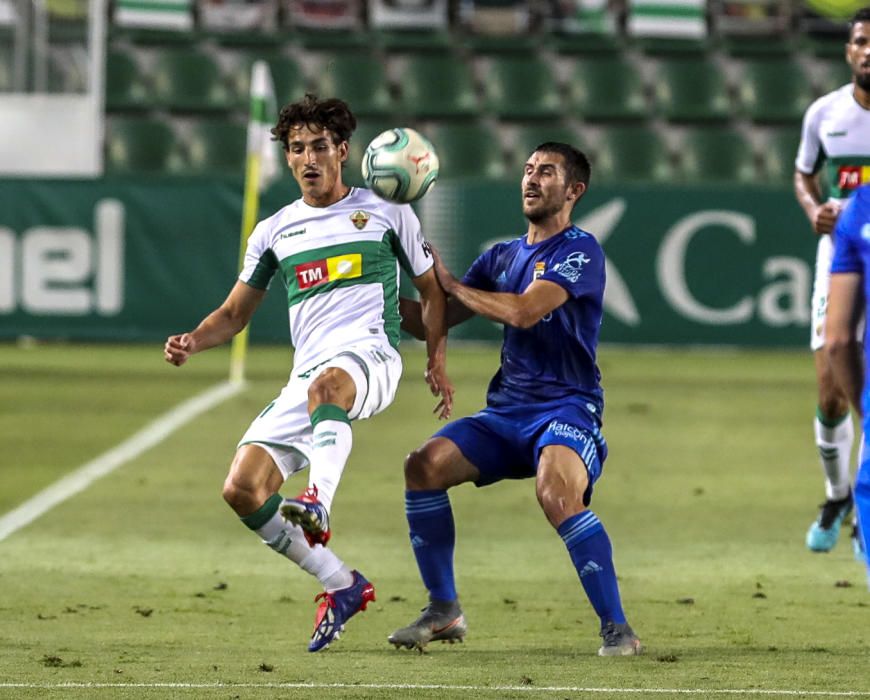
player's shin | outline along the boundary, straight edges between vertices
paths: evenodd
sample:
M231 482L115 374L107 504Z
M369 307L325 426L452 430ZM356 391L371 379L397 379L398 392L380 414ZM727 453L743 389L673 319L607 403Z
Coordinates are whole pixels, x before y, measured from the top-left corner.
M604 625L609 622L621 624L626 622L621 602L615 570L613 563L611 543L602 524L593 512L587 510L567 518L557 529L565 544L589 600Z
M278 511L283 499L275 493L255 512L240 519L244 524L259 535L267 546L298 565L304 570L317 578L328 592L349 586L354 581L351 572L331 550L320 546L310 547L301 528L286 521Z
M826 495L829 500L840 500L847 497L850 491L850 456L854 439L854 430L850 413L834 418L830 418L822 414L818 409L814 422L814 428L815 438L826 479Z
M317 407L311 414L311 421L313 428L313 443L309 471L309 487L316 487L318 500L329 511L352 447L352 431L347 412L338 406L331 404L324 404Z
M406 513L411 543L422 579L432 601L454 601L457 597L454 578L453 559L455 540L455 531L451 505L445 490L422 490L420 491L406 491Z

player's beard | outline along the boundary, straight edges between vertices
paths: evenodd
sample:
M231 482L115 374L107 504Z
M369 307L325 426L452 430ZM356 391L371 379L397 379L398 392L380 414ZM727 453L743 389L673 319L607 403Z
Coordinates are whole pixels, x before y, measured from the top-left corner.
M557 214L561 211L561 205L555 202L551 203L542 202L541 206L532 209L528 209L524 206L524 215L530 223L537 224Z
M863 72L859 74L855 74L855 82L858 87L864 91L870 93L870 72Z

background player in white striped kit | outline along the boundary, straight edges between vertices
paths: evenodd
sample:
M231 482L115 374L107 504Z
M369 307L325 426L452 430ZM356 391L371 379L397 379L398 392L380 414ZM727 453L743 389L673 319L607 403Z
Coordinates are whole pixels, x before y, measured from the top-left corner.
M811 335L818 389L818 405L814 422L814 433L826 480L826 500L816 521L811 524L806 536L806 545L811 551L828 552L837 544L842 523L852 509L850 459L854 438L854 431L846 392L837 385L826 354L824 329L833 249L832 233L842 206L849 194L863 183L870 182L870 7L865 7L854 14L849 24L849 36L845 48L845 58L853 73L852 82L816 100L807 110L804 119L794 178L795 194L818 237L812 302ZM823 165L828 187L827 197L823 197L821 178Z
M165 360L180 367L194 353L225 343L248 324L276 272L286 285L291 338L296 351L290 378L278 397L255 419L240 442L223 488L223 496L247 527L256 532L267 545L319 579L324 588L308 650L320 651L336 638L347 620L374 599L374 587L357 571L349 569L326 545L330 537L329 510L352 444L351 420L371 417L392 403L403 366L397 347L399 338L398 279L400 264L413 280L423 303L428 364L425 376L433 394L441 398L435 410L445 419L451 412L453 388L446 373L446 339L445 296L434 274L432 256L411 206L386 203L368 190L346 186L341 178L356 120L343 100L307 97L284 107L272 132L284 149L289 166L303 197L258 224L250 236L242 272L226 300L191 332L169 337L164 348ZM277 492L287 477L309 465L308 488L296 499L283 499Z

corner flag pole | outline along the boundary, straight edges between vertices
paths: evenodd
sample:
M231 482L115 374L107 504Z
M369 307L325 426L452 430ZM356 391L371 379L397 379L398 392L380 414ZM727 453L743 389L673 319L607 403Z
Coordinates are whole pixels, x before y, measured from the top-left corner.
M272 80L268 65L263 61L256 61L252 66L250 116L248 128L247 151L239 255L239 271L243 267L248 238L255 227L258 218L260 193L274 178L279 168L274 145L270 136L270 123L274 123L276 104ZM237 384L244 381L246 359L250 329L246 326L232 340L230 366L230 381Z

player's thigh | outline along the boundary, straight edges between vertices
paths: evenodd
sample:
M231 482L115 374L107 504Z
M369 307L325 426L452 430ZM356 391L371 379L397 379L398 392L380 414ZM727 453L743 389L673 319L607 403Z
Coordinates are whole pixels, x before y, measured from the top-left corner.
M480 478L480 473L476 466L467 459L457 445L448 438L435 436L426 441L422 446L408 455L405 464L406 485L410 490L433 489L446 489L467 482L475 482Z
M591 484L587 465L574 448L560 444L551 444L542 448L540 452L536 477L536 492L540 501L561 501L574 513L584 508L584 495Z
M370 417L386 409L394 401L403 370L402 359L398 352L388 344L372 343L358 345L342 352L324 364L324 370L331 368L338 368L344 371L351 379L355 387L355 394L352 406L348 412L349 419L362 420Z

